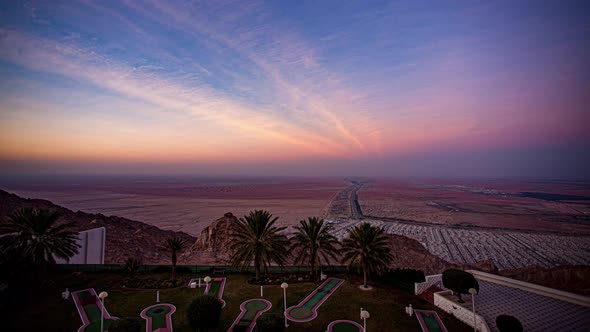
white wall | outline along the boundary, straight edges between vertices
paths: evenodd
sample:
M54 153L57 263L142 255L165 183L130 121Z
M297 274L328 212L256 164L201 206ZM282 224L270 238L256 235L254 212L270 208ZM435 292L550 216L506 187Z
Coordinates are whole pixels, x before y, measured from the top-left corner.
M77 242L80 246L78 254L67 260L56 258L56 262L59 264L104 264L105 241L106 237L106 230L104 227L78 232L78 240Z
M449 291L442 291L434 294L434 302L435 306L439 307L444 311L451 314L468 325L473 327L474 321L473 311L465 308L458 304L450 300L445 298L444 295L449 295L452 293ZM484 318L477 314L475 316L475 321L477 325L477 331L485 332L489 332L491 331L486 322Z

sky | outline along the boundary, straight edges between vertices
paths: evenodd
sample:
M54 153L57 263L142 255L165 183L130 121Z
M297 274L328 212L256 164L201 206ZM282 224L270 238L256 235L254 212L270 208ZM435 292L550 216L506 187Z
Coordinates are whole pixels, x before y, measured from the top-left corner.
M70 1L4 1L0 3L0 174L174 174L426 176L461 176L590 178L590 64L590 5L584 1L266 1Z

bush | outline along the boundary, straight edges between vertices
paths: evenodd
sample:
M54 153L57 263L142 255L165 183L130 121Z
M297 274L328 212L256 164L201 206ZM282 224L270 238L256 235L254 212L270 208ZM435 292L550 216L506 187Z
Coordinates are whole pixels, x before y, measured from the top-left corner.
M219 322L222 308L222 303L215 297L207 295L202 295L197 297L192 301L187 310L187 320L194 331L205 331L216 328Z
M141 326L142 328L141 322L137 319L132 317L128 317L123 319L115 320L111 323L108 329L109 332L141 332Z
M184 266L177 266L176 269L176 273L193 273L193 271L190 267Z
M172 271L172 267L170 266L158 266L154 268L149 272L158 273L169 273Z
M130 288L153 289L166 289L179 287L185 285L185 281L181 279L163 279L141 278L135 278L131 277L126 279L122 281L120 285L124 287Z
M410 283L419 283L425 281L425 276L423 272L419 270L411 269L398 269L392 270L388 270L382 277L388 278L392 278L403 282Z
M516 318L512 316L506 315L501 315L496 318L496 325L499 331L502 332L521 332L523 331L523 327L519 320Z
M256 323L256 331L263 332L285 332L284 321L284 317L279 314L273 314L265 313L259 317Z
M443 282L443 286L451 290L457 294L460 303L462 303L461 294L468 294L469 289L472 288L476 289L479 293L479 285L476 279L470 273L460 270L450 269L443 272L442 280Z
M135 258L131 257L130 257L126 260L125 265L125 269L128 273L132 273L137 272L142 264L141 261Z

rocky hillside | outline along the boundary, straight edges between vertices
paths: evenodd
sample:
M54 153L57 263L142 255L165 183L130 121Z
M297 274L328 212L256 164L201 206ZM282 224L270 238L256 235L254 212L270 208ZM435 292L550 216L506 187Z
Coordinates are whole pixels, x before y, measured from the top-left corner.
M228 212L221 218L214 221L204 229L189 250L188 250L180 257L186 262L203 264L207 264L211 263L221 265L229 264L227 262L231 253L230 248L234 226L237 219L232 213Z
M488 272L496 272L497 270L492 262L481 262L475 265L458 265L450 263L430 253L417 241L403 236L395 235L386 235L390 238L389 245L395 258L389 267L394 268L410 268L422 270L427 274L433 274L440 273L449 268L476 269ZM218 264L227 264L228 259L231 254L230 247L232 242L231 237L235 223L238 219L231 213L226 213L223 217L216 220L204 229L191 248L183 255L183 259L188 262L200 263L209 262L215 262ZM335 261L330 263L340 265L339 261Z
M409 268L421 270L427 275L434 274L438 274L449 268L468 269L474 269L486 272L496 273L497 269L491 261L484 261L469 265L465 264L460 265L448 262L432 254L417 241L404 236L389 234L389 246L394 257L393 261L390 265L391 268Z
M75 222L75 231L81 231L101 227L106 227L106 240L105 263L122 263L129 257L139 258L146 264L168 263L168 255L159 250L166 238L177 236L184 238L191 243L195 241L194 237L182 232L166 231L144 223L114 216L105 216L101 214L92 214L79 211L75 212L45 200L35 199L25 199L0 189L0 223L5 222L9 216L16 210L23 207L44 208L56 210L60 213L62 220Z
M551 268L529 267L513 270L503 270L500 275L552 288L558 289L583 295L590 296L590 266L560 266Z

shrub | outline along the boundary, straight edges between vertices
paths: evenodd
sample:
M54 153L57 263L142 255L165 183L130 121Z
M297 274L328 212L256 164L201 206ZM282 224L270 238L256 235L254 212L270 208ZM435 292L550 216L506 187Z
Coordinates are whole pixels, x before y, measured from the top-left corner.
M460 270L450 269L443 272L442 280L444 286L452 291L457 294L460 303L462 303L461 294L468 294L469 289L472 288L476 289L479 293L479 285L476 279L470 273Z
M215 329L217 326L220 318L222 307L222 303L215 297L207 295L202 295L197 297L192 301L187 310L187 320L194 331L206 331L210 329Z
M142 265L141 261L135 258L131 257L130 257L126 260L125 265L125 270L129 273L133 273L138 271L140 266Z
M172 271L172 267L168 266L158 266L154 268L149 272L158 273L170 273Z
M176 268L176 272L179 273L193 273L193 271L190 267L184 266L177 266Z
M141 322L137 319L132 317L128 317L118 320L114 320L110 325L108 329L109 332L141 332Z
M523 331L523 327L519 320L516 318L512 316L506 315L499 315L496 319L496 325L499 331L502 332L521 332Z
M425 281L425 276L423 272L419 270L411 269L398 269L392 270L388 270L384 275L384 277L389 278L393 278L403 282L410 283L419 283Z
M284 317L279 314L275 314L265 313L259 317L256 323L256 331L263 332L285 332L284 321Z

